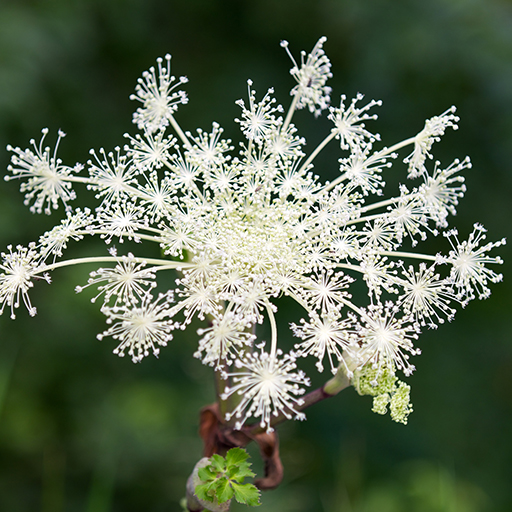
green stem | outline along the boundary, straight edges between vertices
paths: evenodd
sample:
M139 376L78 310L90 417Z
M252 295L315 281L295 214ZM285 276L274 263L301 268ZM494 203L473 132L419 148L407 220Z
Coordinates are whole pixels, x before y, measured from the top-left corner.
M51 271L57 268L81 264L112 262L119 263L120 259L119 257L109 256L103 256L101 257L91 257L79 258L57 262L52 264L43 266L40 270L40 272L44 272ZM138 263L144 263L161 267L155 270L166 269L179 269L187 267L191 267L194 265L179 261L174 261L146 258L135 257L133 260Z
M436 256L406 252L390 251L379 251L379 255L386 256L397 257L410 258L431 261L437 261L438 258Z
M144 229L149 231L153 231L160 234L160 237L139 233L137 232L133 234L129 233L122 233L119 235L113 235L115 236L126 237L131 236L129 237L137 238L157 243L162 243L162 239L161 236L162 232L152 228L148 227L143 227L140 229ZM107 235L112 235L112 231L92 228L94 229L88 230L78 231L73 234L75 235L84 236Z
M322 190L323 192L327 192L331 190L337 185L346 179L347 179L347 173L345 173L341 175L333 181L326 185Z
M227 384L229 386L229 378L226 380L222 378L222 372L216 368L215 372L215 382L216 400L219 406L219 413L224 422L226 414L231 411L231 404L229 398L227 400L223 400L221 397ZM230 424L231 427L234 422L233 420L231 425L230 422L226 422L226 424Z
M345 225L352 225L357 224L363 222L371 221L380 218L382 218L383 214L375 214L365 217L360 217L356 219L349 221L346 222Z
M379 152L372 156L376 157L374 158L379 158L386 155L390 154L408 145L415 143L416 137L412 137L394 145L389 148L385 148Z
M283 133L287 129L290 123L294 113L296 109L296 107L298 100L298 94L295 94L289 109L287 113L287 115L281 130Z
M221 397L226 386L231 387L232 382L232 378L223 379L221 370L215 369L215 377L216 399L219 406L219 412L225 424L231 427L233 427L237 420L233 415L228 422L225 420L226 414L234 410L240 402L242 398L238 393L232 393L225 401ZM224 315L228 313L233 308L233 303L230 301L224 311ZM225 361L219 360L219 367L225 367ZM256 324L250 327L253 334L255 334Z
M192 146L191 145L187 137L175 119L172 115L169 115L170 120L171 124L179 137L182 141L185 147L189 148Z
M325 138L317 147L311 154L300 168L298 172L299 176L302 171L306 169L307 167L329 142L336 136L336 132L335 131L331 131L330 135Z
M400 197L395 197L389 199L372 204L367 206L361 207L360 211L365 212L390 205L391 205L397 202L402 198ZM414 197L414 194L409 197Z
M270 353L271 357L275 357L277 349L277 327L276 323L275 316L271 308L270 304L267 303L266 308L271 327L271 349Z

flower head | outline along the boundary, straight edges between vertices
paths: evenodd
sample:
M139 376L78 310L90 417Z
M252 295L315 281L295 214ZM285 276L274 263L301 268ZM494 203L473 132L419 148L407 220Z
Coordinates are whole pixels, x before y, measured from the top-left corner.
M445 132L446 128L450 127L457 131L458 125L459 117L455 115L456 108L452 106L442 114L434 117L426 121L423 130L416 135L414 139L414 151L404 159L404 163L409 163L409 177L415 177L424 174L428 172L425 164L426 158L433 159L430 151L434 142L440 141Z
M280 45L285 48L295 66L290 70L290 74L296 79L297 85L292 89L291 94L297 98L297 108L303 108L307 106L311 112L317 116L329 106L331 88L325 85L326 81L333 76L330 70L331 64L323 49L323 45L327 39L322 36L318 41L310 54L306 54L305 50L301 52L301 66L298 65L288 49L288 42L283 40Z
M350 351L352 343L351 336L351 329L353 325L353 317L343 320L340 319L340 315L335 309L331 309L320 317L316 314L312 315L311 322L306 322L303 318L300 327L292 323L292 329L295 335L305 341L295 345L299 355L303 357L311 355L318 358L316 365L319 371L323 372L323 360L327 354L332 373L336 373L339 366L344 360L344 351Z
M260 426L272 432L271 422L272 416L276 417L282 413L286 418L305 419L305 415L297 409L303 403L302 398L296 398L304 393L304 386L310 386L309 381L303 371L296 372L295 358L293 354L283 356L281 351L269 354L260 347L261 352L245 353L235 364L239 371L225 374L226 379L232 378L233 385L225 387L222 399L226 401L232 394L237 394L241 397L241 401L232 412L227 415L227 420L233 416L238 419L237 428L241 428L244 422L250 417L260 418Z
M103 306L102 311L107 317L107 324L114 324L97 337L100 341L107 335L120 342L114 350L115 354L124 357L126 350L134 362L139 362L151 352L157 357L160 351L159 346L166 346L173 336L172 332L175 328L169 303L173 301L173 295L170 291L165 294L160 294L156 301L148 292L137 305L127 304L111 307Z
M419 355L421 351L413 346L413 340L417 340L419 330L412 318L406 315L398 319L399 308L390 303L383 305L369 306L367 318L360 331L358 337L361 344L360 357L369 361L374 368L384 368L395 367L403 371L408 376L414 371L414 367L409 361L409 355Z
M439 167L441 162L436 162L432 175L425 175L425 182L420 188L418 192L418 198L423 203L425 210L431 219L435 221L437 228L445 227L448 225L447 218L449 214L455 215L459 199L463 197L466 190L464 183L465 180L463 176L456 174L467 168L471 168L470 160L466 157L462 162L457 159L447 168L442 170Z
M176 90L179 86L187 82L187 78L183 76L179 78L177 82L173 84L177 79L171 75L170 68L171 55L167 54L164 59L158 57L157 62L158 71L153 67L146 71L139 80L135 89L136 93L130 96L130 99L141 102L143 106L137 109L133 117L133 122L142 130L152 133L167 127L173 114L177 109L177 104L185 104L189 101L185 92L180 90Z
M131 159L136 168L141 172L153 169L159 169L169 162L171 157L170 150L176 147L176 139L172 136L165 138L165 130L160 130L155 134L146 131L143 135L137 134L133 137L128 134L123 135L130 140L130 145L125 145L124 149L127 153L128 158Z
M126 256L122 256L115 268L101 268L90 273L90 278L85 286L78 286L74 289L78 294L87 287L99 284L98 288L99 292L90 302L94 302L102 295L104 299L103 305L107 306L112 298L115 298L114 307L120 304L136 304L142 300L152 288L156 287L155 276L154 272L146 268L147 263L143 261L139 263L131 252Z
M465 190L462 172L471 166L468 159L454 161L448 168L430 164L432 145L458 121L453 108L429 120L417 136L379 148L380 136L366 128L366 122L377 118L369 111L382 102L373 100L363 103L360 93L347 104L343 94L339 107L330 107L328 116L333 126L316 148L309 148L292 119L296 110L307 107L316 116L329 107L331 65L323 49L326 38L321 38L310 53L302 52L300 65L292 57L293 98L286 114L269 88L261 99L249 79L247 100L237 100L242 141L235 145L215 121L209 129L183 130L174 116L187 97L180 87L185 81L170 75L170 55L142 75L131 98L141 103L132 119L142 133L127 136L128 143L110 150L91 151L88 172L80 175L84 166L67 167L43 144L46 130L39 145L26 150L13 149L11 176L27 180L20 186L35 214L76 198L71 185L82 186L94 192L97 204L68 211L64 219L27 248L9 246L0 266L0 313L8 306L12 315L21 302L35 315L28 293L36 281L59 267L81 263L98 265L83 288L95 286L109 327L98 338L113 337L118 343L115 353L128 355L136 362L167 345L176 329L184 330L201 321L194 356L226 378L223 398L230 408L225 419L235 419L239 428L253 417L269 432L275 419L304 417L301 395L310 380L299 367L305 358L313 358L320 372L327 364L334 375L341 369L356 382L361 374L372 374L376 383L399 370L408 375L414 370L409 356L420 354L416 344L421 326L433 327L453 318L456 305L490 295L489 285L502 279L491 267L502 260L488 253L505 242L484 243L485 231L478 223L467 241L459 241L456 230L446 232L451 249L446 256L419 252L419 247L430 236L447 227ZM407 385L394 385L376 396L375 411L390 409L392 416L402 422L410 411ZM396 194L385 198L385 177L392 167L404 167L397 157L405 146L414 146L406 158L405 175L422 178L420 186L400 186ZM294 304L291 331L298 339L293 352L283 355L277 322L283 296ZM99 256L65 259L68 242L90 237L105 241L110 248ZM337 173L329 183L316 174L315 159L332 140L342 153L333 164ZM114 244L128 242L131 251L119 256ZM267 345L258 342L261 327L271 334Z
M69 208L67 203L77 197L72 188L72 183L66 179L75 171L79 172L83 166L78 165L73 169L62 164L62 162L56 155L60 140L65 136L65 132L59 131L55 149L52 156L49 147L43 147L44 141L49 130L46 128L41 131L43 135L38 146L34 140L29 141L34 148L23 150L8 145L7 149L13 152L12 163L7 169L11 172L13 176L5 176L6 181L16 178L21 179L27 178L27 181L23 182L20 188L20 192L26 192L24 205L28 205L33 202L29 209L33 212L40 213L44 210L45 214L50 214L52 208L57 209L61 200L67 209Z
M444 323L444 316L451 322L456 311L451 305L457 298L448 281L440 277L436 270L436 264L429 267L423 262L421 262L417 271L412 265L402 271L403 278L397 277L396 279L400 284L404 291L400 300L400 304L406 312L413 314L419 325L424 326L428 324L429 327L436 328L438 324Z
M340 107L330 107L329 119L334 123L333 133L340 142L341 149L345 149L354 148L360 150L370 144L380 139L380 134L373 134L365 129L364 121L378 119L376 114L371 115L367 113L373 106L382 106L382 101L372 100L363 107L357 107L356 103L365 97L359 93L356 97L352 99L348 109L345 105L346 95L341 95Z
M280 121L276 116L282 113L283 109L281 105L276 105L276 99L273 97L274 89L271 87L261 101L256 102L256 92L250 88L253 84L252 80L248 80L249 96L249 105L247 109L242 98L236 102L242 109L242 120L236 119L234 120L240 124L243 133L247 139L261 145L269 131L273 127L278 126Z
M81 241L88 232L89 226L93 222L93 217L90 210L86 207L83 211L77 208L74 213L71 211L67 211L66 218L61 221L61 224L56 226L50 231L41 236L39 240L39 245L41 254L44 258L53 253L54 259L63 255L63 251L67 248L67 244L69 240Z
M502 264L503 260L498 256L492 257L488 255L489 250L506 244L505 239L495 242L491 242L481 245L486 238L486 230L481 224L475 223L474 228L468 239L460 242L458 238L458 233L455 228L445 234L453 247L448 256L442 260L451 265L450 281L456 289L459 295L466 301L473 299L476 291L480 299L488 298L491 292L487 284L501 282L503 275L487 268L486 264Z
M18 245L13 253L12 246L8 246L9 253L1 253L2 261L0 265L0 301L1 303L0 314L2 314L6 305L10 307L11 311L11 318L15 318L14 309L17 309L23 301L30 315L34 316L37 310L31 303L28 293L29 289L34 286L34 279L40 279L41 269L40 256L33 243L27 248ZM51 278L45 273L41 276L49 283Z
M251 328L251 323L247 323L243 318L239 318L231 312L227 312L217 318L213 319L211 326L205 329L199 329L198 333L201 337L199 344L198 350L194 355L210 366L216 366L219 370L225 364L230 365L236 358L236 351L244 347L252 347L252 342L256 339L255 335L246 331Z
M138 168L130 165L125 154L121 154L121 147L116 147L114 151L107 154L103 148L100 149L101 159L94 150L90 150L90 154L94 157L95 161L91 160L88 161L91 182L88 186L89 189L97 192L96 198L102 198L105 205L109 205L112 203L118 203L129 198L129 194L131 186L136 183L135 177L139 172Z

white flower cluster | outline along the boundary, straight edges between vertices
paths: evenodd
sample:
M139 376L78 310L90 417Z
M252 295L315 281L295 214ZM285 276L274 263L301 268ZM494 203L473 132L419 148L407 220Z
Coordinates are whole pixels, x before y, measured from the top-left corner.
M300 66L295 61L291 73L297 83L292 90L293 101L286 115L269 88L260 101L250 80L248 104L240 99L241 116L237 121L246 140L237 152L216 122L209 131L184 132L174 117L179 105L188 102L185 93L178 88L187 81L170 75L170 56L160 59L139 81L132 99L141 103L132 119L141 132L134 136L126 135L128 143L111 151L92 151L88 165L65 166L44 144L47 129L39 143L26 150L8 147L14 154L7 179L23 178L21 188L32 211L49 213L62 202L66 213L62 222L27 247L8 248L0 264L0 312L9 307L13 318L22 301L32 316L36 312L27 295L37 278L49 281L48 273L61 266L95 262L100 266L78 290L95 287L109 326L98 338L111 337L120 343L113 352L137 361L167 345L176 329L185 329L195 317L208 324L201 328L195 357L216 370L225 383L220 395L231 407L226 416L240 427L252 416L270 431L273 416L303 418L301 397L310 381L299 367L302 358L313 357L320 373L326 363L333 374L371 368L378 375L399 370L408 375L415 369L409 357L420 353L415 344L422 326L435 327L454 316L454 305L489 296L489 284L502 280L487 264L500 264L502 260L488 253L505 242L483 243L485 230L478 224L467 241L460 241L455 230L446 232L451 247L445 256L416 253L417 245L446 226L465 190L461 171L470 167L469 159L456 160L445 168L437 161L429 172L430 149L448 127L457 128L454 108L428 121L417 136L389 147L374 148L380 137L364 125L378 116L368 111L381 103L374 100L360 107L361 94L347 104L343 95L339 107L329 107L330 88L324 84L331 75L322 37L308 56L303 52ZM305 141L291 121L295 110L306 107L317 116L328 108L333 127L324 140L308 155ZM290 326L298 341L293 347L278 347L276 315L281 295L291 298L303 312L303 320ZM402 147L414 146L404 160L417 184L401 185L396 196L383 200L383 172L391 168ZM312 171L315 158L327 144L337 139L341 152L338 178L324 184ZM68 242L98 236L111 246L104 256L62 259ZM136 257L131 253L119 256L111 243L127 241L156 246L155 258ZM99 204L71 210L76 185L94 191ZM163 291L158 277L170 271L177 274L176 287ZM265 322L270 326L271 336L266 342L257 341L257 326ZM367 297L356 301L351 296L358 282L367 287Z

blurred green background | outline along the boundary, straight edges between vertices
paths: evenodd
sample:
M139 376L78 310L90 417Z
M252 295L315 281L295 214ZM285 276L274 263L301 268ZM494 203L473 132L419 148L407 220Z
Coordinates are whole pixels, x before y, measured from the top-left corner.
M418 133L426 119L455 104L461 117L460 130L448 133L433 153L446 164L469 153L475 166L467 174L468 191L455 222L464 238L476 220L485 224L492 240L510 235L512 175L512 2L508 0L43 0L0 0L0 145L26 146L47 125L52 143L59 127L68 133L59 155L69 164L87 161L89 148L122 146L124 131L135 132L130 116L136 105L128 99L139 76L161 55L173 54L173 74L189 76L189 103L177 114L183 129L208 128L214 119L226 128L227 135L237 140L235 99L246 96L246 79L251 77L260 96L272 85L285 106L294 80L287 74L291 64L278 42L287 38L294 54L311 49L320 35L327 35L326 51L333 64L333 104L345 92L349 98L358 91L384 102L375 126L386 145ZM32 319L21 309L14 323L5 314L0 320L0 512L158 512L178 510L187 476L202 452L197 433L199 407L214 400L210 371L192 358L195 342L194 330L177 338L157 359L149 358L138 365L111 355L112 340L96 341L95 334L104 328L104 319L86 296L73 293L74 285L85 283L89 269L57 271L52 286L41 283L31 295L39 314ZM422 356L416 359L417 372L409 378L415 410L407 427L371 413L371 399L348 391L309 410L307 422L284 425L280 430L285 479L280 489L264 494L262 510L277 512L507 512L512 510L511 472L512 456L512 369L510 264L504 265L505 279L488 301L471 303L451 324L421 335ZM0 247L34 240L59 219L29 214L15 181L0 187ZM325 119L315 120L301 111L295 121L312 148L330 128ZM315 170L325 176L336 169L336 153L326 155ZM5 170L11 155L0 150L0 166ZM80 250L96 254L98 245L81 246ZM509 247L499 251L508 263L512 260ZM289 336L283 320L282 337Z

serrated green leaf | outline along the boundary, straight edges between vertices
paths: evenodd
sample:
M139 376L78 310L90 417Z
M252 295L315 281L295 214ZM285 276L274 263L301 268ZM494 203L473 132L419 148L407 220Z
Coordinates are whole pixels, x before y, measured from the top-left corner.
M260 497L260 491L252 484L239 484L235 482L231 482L234 491L234 495L237 502L251 506L256 506L260 505L259 499Z
M211 464L217 472L224 472L226 467L226 463L225 459L221 456L217 454L214 454L210 459Z
M226 455L226 461L227 467L234 466L238 466L243 463L247 460L249 456L247 452L241 448L237 447L229 450Z
M233 497L234 491L230 484L229 480L225 478L220 478L217 485L216 494L217 499L219 504L223 503L227 501Z
M227 478L231 478L238 473L239 469L237 466L230 466L232 467L228 467L226 473Z
M243 464L242 467L232 467L228 472L228 477L240 483L243 483L245 477L253 477L256 475L250 469L248 464Z
M214 493L210 491L212 491L211 487L211 483L207 484L200 484L195 487L195 494L198 499L205 501L213 501L214 499Z
M217 478L217 473L211 470L209 465L208 467L199 468L198 471L198 477L204 482L208 482Z

